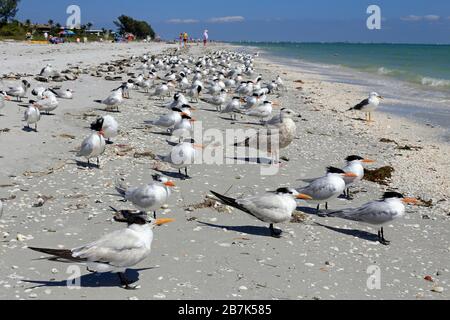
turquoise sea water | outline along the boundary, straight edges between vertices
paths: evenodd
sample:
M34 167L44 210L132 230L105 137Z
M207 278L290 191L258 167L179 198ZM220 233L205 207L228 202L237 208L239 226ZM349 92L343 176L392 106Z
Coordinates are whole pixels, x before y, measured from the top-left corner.
M450 45L370 44L324 43L240 43L246 45L257 46L273 54L291 58L301 59L313 62L337 65L353 68L361 71L390 77L438 90L450 90Z
M301 67L302 72L316 73L325 77L328 81L354 84L365 88L367 93L375 91L388 98L378 110L397 115L425 125L442 128L444 132L440 137L450 144L450 45L417 45L393 44L301 43L239 43L240 46L248 47L251 52L260 51L262 55L282 64Z

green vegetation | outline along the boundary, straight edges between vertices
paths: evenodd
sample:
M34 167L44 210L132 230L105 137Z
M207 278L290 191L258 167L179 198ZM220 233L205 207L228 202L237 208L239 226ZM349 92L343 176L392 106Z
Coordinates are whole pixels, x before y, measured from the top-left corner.
M152 28L147 22L143 21L139 21L127 16L123 15L118 18L118 21L114 21L114 23L118 28L120 34L124 35L127 33L131 33L139 39L144 39L150 36L153 40L156 34Z
M7 24L9 20L13 19L16 15L18 10L18 5L20 1L21 0L0 0L0 24L2 25Z

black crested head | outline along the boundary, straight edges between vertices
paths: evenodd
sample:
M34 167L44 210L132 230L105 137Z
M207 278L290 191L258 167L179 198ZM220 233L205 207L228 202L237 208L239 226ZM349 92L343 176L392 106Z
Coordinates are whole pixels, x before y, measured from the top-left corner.
M328 167L327 169L327 173L341 174L345 174L345 172L341 169L334 167Z
M193 138L189 138L187 139L186 139L182 142L186 143L195 144L195 140Z
M187 104L183 104L182 107L182 108L191 109L193 108L191 106Z
M359 156L353 155L348 157L345 160L349 162L356 161L361 161L365 159Z
M98 132L102 130L103 128L103 126L104 120L102 116L101 118L99 118L94 122L91 124L91 130L98 131Z
M403 195L397 192L385 192L383 196L383 199L395 199L393 198L403 199L404 197Z
M197 87L197 91L199 94L202 90L202 87L203 86L199 85Z
M278 188L276 191L276 193L283 194L293 194L293 190L289 188L284 187L282 188Z
M172 107L172 111L177 112L182 112L182 110L178 108L174 107L173 109Z
M163 177L159 174L156 174L152 175L152 177L153 181L157 181L160 182L162 178Z

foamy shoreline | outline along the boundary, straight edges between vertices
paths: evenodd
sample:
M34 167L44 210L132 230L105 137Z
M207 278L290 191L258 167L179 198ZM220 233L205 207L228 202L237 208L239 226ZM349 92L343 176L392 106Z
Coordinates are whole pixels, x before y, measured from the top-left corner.
M322 75L259 58L255 66L267 83L280 74L288 85L288 94L271 98L299 113L297 139L282 154L290 160L284 163L278 175L262 177L259 165L198 165L191 168L192 181L176 181L177 187L167 209L161 211L161 215L178 220L172 225L156 230L153 252L149 258L138 266L140 271L130 271L129 277L140 282L141 290L130 292L118 288L116 275L91 275L82 268L82 287L79 291L66 288L67 265L37 259L40 255L31 252L26 246L71 248L96 239L101 235L123 226L111 222L110 205L124 209L132 207L115 196L114 182L122 177L130 185L146 184L160 163L148 157L135 157L136 153L166 154L170 149L165 136L144 127L143 120L154 119L165 112L158 101L150 100L142 92L132 91L120 114L113 114L121 125L121 133L101 158L102 170L90 170L77 166L74 151L89 132L89 125L96 115L106 114L92 100L103 98L120 83L86 75L73 82L63 82L61 86L75 89L75 100L61 102L54 116L43 116L38 134L23 131L22 113L16 103L9 103L1 112L0 129L11 129L0 133L0 198L8 198L0 226L2 241L0 248L0 299L330 299L449 299L450 208L448 193L450 189L449 145L438 142L436 128L421 126L402 118L378 112L372 125L354 119L362 115L344 112L368 94L367 87L326 81ZM335 200L330 203L332 208L354 207L380 197L385 190L395 190L433 202L433 208L409 207L406 218L386 227L391 246L386 249L371 238L375 230L349 222L310 215L312 206L302 205L306 220L302 223L291 223L281 226L285 233L281 240L267 237L265 225L239 212L218 212L212 208L186 209L204 201L209 190L226 191L232 196L247 195L280 186L300 186L298 179L321 176L328 165L342 166L344 158L353 153L378 160L374 167L390 165L396 170L388 187L364 181L357 187L354 201ZM50 46L31 46L24 43L0 44L0 59L6 63L0 73L19 72L38 73L48 60L58 69L66 68L68 63L94 67L103 62L136 56L151 51L153 55L178 46L162 44L101 44ZM203 121L205 128L225 129L247 127L241 123L233 125L210 111L211 105L200 103L194 118ZM382 271L382 290L367 289L368 267L377 265ZM202 46L192 46L189 53L196 56L206 53ZM207 50L241 48L218 43ZM52 197L41 207L34 206L40 196ZM431 292L434 286L444 287L444 293ZM399 150L406 145L420 148L416 150ZM398 144L382 142L382 138L394 139ZM435 279L435 283L424 281L427 274ZM31 80L33 87L43 84Z

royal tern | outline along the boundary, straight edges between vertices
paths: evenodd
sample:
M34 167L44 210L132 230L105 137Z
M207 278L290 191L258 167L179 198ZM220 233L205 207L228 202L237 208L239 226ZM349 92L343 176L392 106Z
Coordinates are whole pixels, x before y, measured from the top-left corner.
M185 169L185 178L190 178L188 174L188 167L195 163L196 155L196 149L203 149L203 145L197 145L193 139L186 139L185 141L172 148L170 154L166 156L159 156L160 160L168 164L172 167L178 170L181 176L181 169Z
M371 92L373 93L370 93L369 98L364 100L357 105L350 109L349 111L355 110L365 112L366 116L366 121L368 122L372 122L372 118L371 113L379 107L380 103L380 101L384 98L375 92Z
M147 213L148 211L152 211L155 219L156 219L156 210L160 209L168 200L171 195L171 188L175 186L174 182L170 181L166 178L159 175L152 175L153 182L145 186L140 187L136 188L127 188L119 184L116 186L116 190L123 196L125 200L129 201L137 208L141 211Z
M164 101L164 98L170 95L169 87L167 83L164 83L157 87L156 87L155 91L151 94L149 95L151 96L155 96L159 98L160 100Z
M181 93L175 93L173 99L173 101L167 105L165 106L169 109L177 108L181 108L181 106L189 104L188 103L188 102L184 95Z
M85 157L87 160L89 168L90 166L90 158L97 158L97 165L99 169L100 166L99 156L103 154L106 148L106 143L104 137L104 131L95 132L85 139L82 144L79 153L76 155L79 157Z
M182 138L190 138L193 132L193 124L196 120L186 114L182 113L182 120L174 126L172 133L172 136L180 139L180 142Z
M364 168L363 164L370 164L376 161L368 159L361 158L363 157L353 155L346 158L347 166L343 168L343 171L348 172L354 173L358 176L354 177L343 177L346 184L347 190L344 194L349 200L351 198L350 193L350 186L360 181L364 178Z
M405 198L402 194L395 192L386 192L384 195L382 200L370 202L358 208L340 210L326 214L326 216L335 217L367 224L371 225L382 226L404 216L405 212L405 204L417 204L421 201L413 198ZM389 245L390 241L385 240L383 227L378 232L378 238L380 243L384 245Z
M221 89L221 91L219 95L212 96L211 98L206 98L200 99L204 102L211 104L215 106L217 111L221 111L223 105L226 103L227 99L227 92L225 89Z
M115 138L118 135L119 125L115 118L109 115L107 115L99 118L94 122L91 125L91 130L94 130L98 132L103 131L103 135L106 140L107 138L107 142L110 143L111 138Z
M176 108L172 108L172 112L168 113L170 114L163 115L157 120L147 121L145 122L146 124L151 126L155 126L167 129L169 133L173 127L178 124L182 121L182 115L183 111L180 109Z
M226 205L230 206L249 214L259 220L270 224L270 228L271 236L276 237L281 237L282 231L274 230L274 224L284 223L290 220L297 207L296 199L311 200L310 196L303 194L299 194L295 189L287 188L279 188L277 191L268 193L262 195L239 199L236 199L224 196L213 191L210 192Z
M97 100L94 102L102 104L106 106L106 110L108 111L116 109L117 112L119 112L119 107L123 102L123 89L124 88L120 87L116 89L112 91L112 92L106 99L102 100Z
M70 89L65 89L57 88L58 87L54 88L48 89L52 92L59 98L64 99L73 99L73 95L74 91Z
M204 88L200 85L196 85L187 90L186 95L188 97L191 99L191 102L197 102L198 104L199 98L200 96L203 89Z
M350 172L345 172L338 168L332 167L328 167L326 176L317 179L309 180L303 180L311 184L305 187L301 187L296 190L299 192L311 196L313 202L317 202L317 213L320 209L320 204L325 202L326 208L328 211L328 200L335 198L342 194L345 189L346 185L344 177L352 178L356 178L358 176L354 173Z
M13 87L9 87L6 93L8 96L15 97L17 98L18 99L16 100L21 102L24 97L26 96L27 92L31 85L30 84L27 80L22 80L22 81L20 84L20 85Z
M30 125L33 124L35 125L35 130L37 133L37 124L41 117L41 114L38 107L34 105L30 105L24 114L24 120L27 124L27 127L30 128Z
M126 270L137 265L150 256L153 239L153 230L156 226L160 226L175 221L172 219L166 219L148 220L146 216L129 213L117 213L114 219L118 222L124 222L128 224L128 227L108 234L96 241L87 245L70 250L62 249L49 249L29 247L31 250L53 256L50 260L54 261L57 258L62 261L79 263L86 266L89 272L102 273L117 273L120 279L121 285L126 289L136 289L125 276Z
M236 113L240 112L241 110L241 99L238 97L234 97L226 106L221 112L223 114L231 114L231 120L236 120Z
M53 111L57 109L59 105L59 103L57 99L55 94L51 91L50 90L46 90L42 95L42 99L37 101L31 101L29 102L33 102L34 105L38 107L41 112L44 112L48 114Z
M1 110L5 107L6 103L5 105L5 100L8 101L12 100L11 99L6 93L7 92L1 91L0 92L0 110Z
M269 119L271 117L273 109L273 105L275 105L270 101L265 101L262 105L254 107L248 111L245 112L245 115L252 117L258 118L263 123L265 119Z

